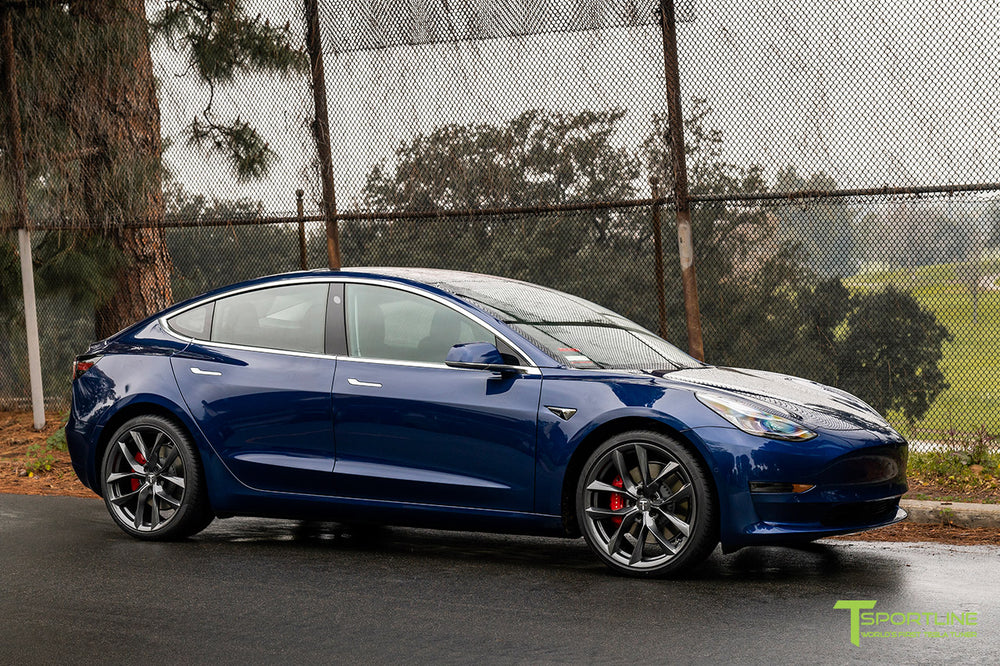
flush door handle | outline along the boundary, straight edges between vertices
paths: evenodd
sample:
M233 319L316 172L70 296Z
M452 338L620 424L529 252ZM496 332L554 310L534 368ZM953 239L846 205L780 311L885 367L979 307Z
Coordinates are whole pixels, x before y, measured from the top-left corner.
M359 380L355 378L348 378L348 384L352 386L364 387L377 388L382 388L382 384L375 382L370 382Z

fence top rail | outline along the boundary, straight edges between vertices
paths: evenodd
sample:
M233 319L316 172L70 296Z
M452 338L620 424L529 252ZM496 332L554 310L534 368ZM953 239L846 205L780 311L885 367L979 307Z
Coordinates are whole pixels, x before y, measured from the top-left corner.
M791 201L814 199L886 196L898 196L932 194L953 194L962 193L1000 191L1000 183L978 183L974 184L940 185L930 186L909 186L903 187L886 185L881 187L827 190L804 190L781 192L736 193L691 195L689 198L691 202L764 201L784 200Z
M358 211L337 213L333 218L340 221L418 220L424 219L494 217L631 208L666 205L673 206L673 196L654 197L611 201L588 201L563 204L516 207L469 209L442 209L418 211ZM691 204L716 203L791 202L821 199L905 196L942 194L946 195L980 192L1000 192L1000 182L950 185L901 187L895 186L850 189L716 194L696 194L689 197ZM237 226L283 224L302 222L324 222L327 218L320 213L300 216L258 216L239 218L168 218L156 225L165 228L195 228L219 226ZM53 224L29 223L28 230L49 231L79 231L87 228L63 222ZM144 225L121 225L139 227Z

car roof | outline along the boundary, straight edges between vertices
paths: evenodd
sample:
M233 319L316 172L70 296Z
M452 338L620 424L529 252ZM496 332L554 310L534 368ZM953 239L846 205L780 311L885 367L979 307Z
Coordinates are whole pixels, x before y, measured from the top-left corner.
M560 292L517 280L474 273L440 269L384 267L358 267L339 270L323 269L290 272L259 277L217 288L179 302L111 336L109 341L139 330L161 318L167 318L198 303L224 297L230 293L249 289L274 287L284 283L333 278L348 280L354 278L384 280L388 283L405 283L440 295L467 309L471 308L494 318L504 334L524 338L524 333L510 328L508 322L514 319L508 315L505 299L498 300L479 293L483 290L493 293L500 290L512 296L530 290L540 290L556 294ZM528 349L521 345L521 351L527 354L537 366L559 365L527 337ZM495 302L499 307L490 307Z
M521 327L510 329L520 324L555 323L573 324L622 325L627 328L636 328L636 324L612 311L578 297L543 286L511 278L455 270L411 267L352 267L340 270L320 269L284 273L256 278L214 289L174 305L116 334L112 338L141 328L156 319L169 316L198 302L221 297L234 291L280 285L285 282L307 280L311 278L372 279L403 283L436 292L457 302L463 307L472 307L490 316L509 333L522 337L536 348L540 345ZM548 365L553 360L540 349L527 352L538 365Z
M471 302L505 323L565 322L606 324L610 323L634 325L619 314L584 299L553 289L536 284L515 279L477 273L440 269L393 267L364 267L347 269L343 272L382 276L405 280L430 286Z

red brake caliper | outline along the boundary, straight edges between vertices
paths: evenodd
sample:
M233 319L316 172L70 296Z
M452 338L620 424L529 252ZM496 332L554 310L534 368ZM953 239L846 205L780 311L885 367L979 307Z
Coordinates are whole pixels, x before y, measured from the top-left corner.
M610 501L610 509L616 511L621 510L624 506L624 500L622 495L617 493L612 493ZM624 488L623 479L619 476L613 480L612 485L618 488ZM613 517L612 519L615 524L621 524L623 520L621 517Z
M140 483L139 479L133 478L130 480L131 484L131 488L133 492L139 490L141 484ZM147 461L141 452L137 452L135 456L136 462L141 465L145 465Z

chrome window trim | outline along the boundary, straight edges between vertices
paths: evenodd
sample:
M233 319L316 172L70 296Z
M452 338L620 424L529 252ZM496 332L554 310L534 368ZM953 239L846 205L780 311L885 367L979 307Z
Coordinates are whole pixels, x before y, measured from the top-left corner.
M181 335L169 327L167 320L188 311L214 301L247 292L290 285L308 283L324 283L365 284L403 290L429 299L450 308L488 330L519 353L531 365L513 366L529 375L541 375L539 367L522 348L496 329L489 323L478 318L444 298L410 285L367 278L310 277L310 275L285 280L277 284L256 285L231 291L224 294L201 299L184 308L158 318L157 322L164 331L176 339L189 343L194 342L207 346L238 350L282 354L309 358L338 359L412 367L445 368L452 370L479 372L485 371L473 369L452 368L444 363L435 363L321 354L262 347L256 347L219 342Z
M338 356L337 359L342 360L370 364L437 369L459 370L469 372L478 372L492 374L496 374L494 371L471 368L458 368L450 366L444 363L438 363L372 358L345 356ZM509 366L517 369L521 374L530 375L542 375L541 370L536 366Z
M344 358L336 355L331 355L261 347L255 347L226 343L202 340L202 339L187 337L182 337L171 331L167 331L168 333L182 341L189 343L196 342L201 345L208 347L273 354L277 354L290 356L319 359L330 359L335 360L339 358Z
M354 361L360 363L436 369L445 369L454 371L494 373L490 371L471 368L455 368L443 363L437 363L383 359L309 353L260 347L253 347L177 336L173 331L167 331L172 335L185 342L196 342L201 345L209 347L254 352L339 361ZM536 366L511 366L526 375L542 375L541 370Z

